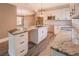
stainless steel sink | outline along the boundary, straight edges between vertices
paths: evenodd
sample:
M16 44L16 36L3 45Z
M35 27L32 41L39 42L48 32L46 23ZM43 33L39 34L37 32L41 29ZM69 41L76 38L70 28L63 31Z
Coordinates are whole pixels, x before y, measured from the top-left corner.
M45 27L42 25L38 25L40 26L36 26L37 28L41 27Z

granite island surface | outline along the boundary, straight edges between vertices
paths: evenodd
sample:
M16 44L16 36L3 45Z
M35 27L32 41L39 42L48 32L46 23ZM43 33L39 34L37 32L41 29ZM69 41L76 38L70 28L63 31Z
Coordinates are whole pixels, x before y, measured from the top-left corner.
M79 45L75 44L71 41L71 36L70 38L67 32L63 32L63 31L59 33L52 42L51 46L51 50L52 49L63 54L67 56L78 56L79 54Z

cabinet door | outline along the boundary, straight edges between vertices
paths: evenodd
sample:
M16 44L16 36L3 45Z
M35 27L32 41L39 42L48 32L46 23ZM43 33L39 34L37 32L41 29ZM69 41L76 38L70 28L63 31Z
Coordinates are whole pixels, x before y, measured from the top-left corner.
M39 28L38 31L38 42L42 41L43 39L42 40L43 32L43 28Z
M75 27L79 27L79 19L72 19L72 25Z
M43 37L42 35L42 39L45 39L47 36L47 31L48 31L47 27L44 27L42 33Z
M59 33L61 28L58 26L54 26L54 30L55 34L58 34Z
M77 3L71 3L70 5L70 9L72 10L70 10L72 18L74 18L79 15L79 4Z
M75 14L79 14L79 4L77 3L73 4L76 6L74 6L75 8Z
M29 35L30 41L31 41L36 44L38 43L38 30L36 29L32 30L31 30Z
M47 29L48 31L47 27L41 27L43 28L39 28L38 31L38 40L39 42L46 38L47 36Z

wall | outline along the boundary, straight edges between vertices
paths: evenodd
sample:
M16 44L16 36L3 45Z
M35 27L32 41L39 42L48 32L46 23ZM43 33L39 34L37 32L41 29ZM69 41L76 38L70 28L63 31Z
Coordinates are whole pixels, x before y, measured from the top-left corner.
M3 38L8 36L8 31L12 29L16 28L16 7L12 5L6 3L2 3L1 5L0 3L0 38Z
M8 56L8 44L6 40L5 42L1 43L0 44L0 56L7 54Z
M35 23L35 19L34 15L27 15L29 16L25 16L24 19L24 27L27 28L30 26L33 26Z
M33 15L28 15L24 17L24 27L27 28L30 26L36 25L35 24L35 16ZM29 40L27 41L30 41L30 37L31 31L29 31L29 35L27 36L29 36Z
M45 11L44 10L43 14L46 20L47 16L55 16L55 19L58 20L69 20L70 18L70 8L60 8L62 9L58 9ZM37 13L37 15L41 14L39 13L41 12Z

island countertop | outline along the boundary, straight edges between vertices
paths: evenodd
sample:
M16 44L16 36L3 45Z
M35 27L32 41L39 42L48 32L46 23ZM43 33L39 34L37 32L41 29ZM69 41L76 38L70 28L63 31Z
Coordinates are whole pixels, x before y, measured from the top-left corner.
M47 27L45 26L31 26L27 28L22 27L18 27L12 30L8 31L10 33L14 35L18 35L17 34L26 32L37 29L43 27Z
M72 56L79 55L79 45L73 44L70 39L72 39L66 34L68 33L62 32L58 34L52 42L51 47L52 49L60 52L65 54L66 55Z

